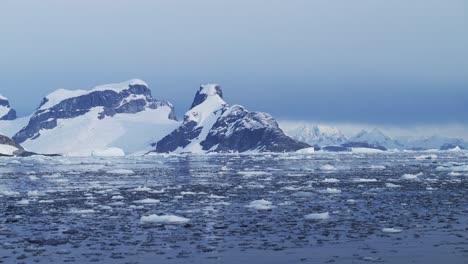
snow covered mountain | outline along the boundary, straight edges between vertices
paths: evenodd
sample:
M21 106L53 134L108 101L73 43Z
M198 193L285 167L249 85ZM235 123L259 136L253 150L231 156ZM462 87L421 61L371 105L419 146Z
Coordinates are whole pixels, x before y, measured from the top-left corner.
M174 110L171 104L167 102L153 99L147 84L140 80L131 80L121 83L98 86L90 90L68 90L60 89L46 96L32 115L27 125L14 135L13 139L27 149L39 153L52 153L76 155L89 155L95 152L101 152L109 148L119 148L128 153L145 150L149 150L150 143L160 139L174 129L179 124L176 120Z
M230 106L224 101L222 91L219 85L213 84L202 85L197 92L190 110L185 114L183 123L175 130L170 134L155 144L156 147L155 152L164 153L172 152L181 153L186 152L195 153L218 152L244 152L248 151L261 152L281 152L295 151L304 148L310 147L309 145L295 140L285 135L276 122L268 113L250 112L240 105L236 105Z
M13 109L11 107L9 103L8 99L0 94L0 120L12 120L16 119L16 111Z
M458 146L461 148L468 149L468 142L464 141L463 139L443 137L439 136L434 136L420 139L400 138L399 141L403 143L406 149L411 150L419 150L438 149L445 150L457 147Z
M21 146L11 139L10 138L0 134L0 156L11 156L19 154L20 154L25 151L24 150Z
M349 139L343 146L348 147L355 147L374 148L383 150L390 149L402 149L405 147L400 143L392 139L386 135L378 129L374 129L370 131L363 130L356 135Z
M347 140L343 133L338 129L334 127L321 125L304 124L300 125L293 126L287 125L283 125L281 122L280 125L283 129L287 135L299 141L307 143L311 145L325 146L336 145L340 145L346 142Z

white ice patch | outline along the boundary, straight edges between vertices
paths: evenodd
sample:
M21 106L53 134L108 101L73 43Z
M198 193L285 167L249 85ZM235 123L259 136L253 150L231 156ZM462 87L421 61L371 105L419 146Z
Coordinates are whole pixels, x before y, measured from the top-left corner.
M377 179L369 178L370 179L362 178L357 178L352 180L354 181L352 182L361 183L365 183L378 182L378 180Z
M114 157L125 156L125 152L120 148L112 147L111 148L103 149L99 149L92 151L91 156L100 157Z
M275 207L274 205L273 207L272 202L262 199L260 200L256 200L249 203L250 204L245 207L252 208L258 210L270 210Z
M114 169L116 170L111 170L107 172L108 174L123 175L130 175L135 174L134 171L126 169Z
M67 213L74 214L91 214L95 213L95 210L91 209L72 209Z
M145 198L147 199L137 200L132 203L143 204L155 204L160 203L160 200L149 198Z
M328 164L327 164L322 166L321 165L320 169L326 171L333 171L337 169L333 166Z
M341 190L334 188L327 188L324 190L320 190L321 193L328 194L340 194L341 192Z
M418 179L418 177L423 175L423 173L421 172L417 174L406 174L402 175L402 177L401 178L405 180L413 180Z
M272 174L264 171L241 171L237 173L242 176L245 177L249 177L266 176L270 175Z
M336 183L340 182L340 180L335 178L326 178L321 182L328 183Z
M402 186L391 183L387 183L384 185L388 188L398 188Z
M387 233L398 233L402 232L402 230L397 228L384 228L383 227L382 232Z
M142 216L140 220L141 223L155 223L174 224L182 224L186 223L190 221L191 220L187 218L174 215L158 215L155 214L147 216Z
M312 213L304 216L305 219L308 220L325 220L330 218L330 216L328 212L323 212L325 213Z

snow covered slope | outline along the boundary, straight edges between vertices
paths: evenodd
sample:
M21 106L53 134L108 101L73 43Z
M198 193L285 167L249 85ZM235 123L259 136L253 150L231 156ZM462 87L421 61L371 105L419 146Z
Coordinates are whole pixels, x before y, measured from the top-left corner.
M308 124L304 123L299 125L292 125L285 123L284 125L280 121L280 127L284 130L286 134L299 141L307 143L311 145L325 146L336 145L340 145L346 142L347 140L343 133L338 129L334 127L329 126Z
M218 152L245 152L249 151L258 152L264 152L269 151L273 152L294 151L304 148L309 147L309 145L295 140L285 135L276 122L269 114L265 113L247 111L244 107L237 105L230 106L224 101L222 91L219 85L213 84L202 85L197 92L191 108L185 115L183 123L174 131L156 144L155 152L165 153L170 152L174 152L178 153L185 152L195 153Z
M24 151L23 148L16 143L11 139L5 136L0 134L0 156L12 156L18 154L19 154Z
M381 149L383 150L388 149L401 149L405 147L403 145L387 136L378 129L374 129L370 131L363 130L353 137L349 139L349 141L342 146L351 147L361 147Z
M153 99L148 86L142 80L132 80L122 83L99 86L89 90L80 90L72 91L60 89L45 97L36 111L31 117L28 124L12 138L17 142L21 143L26 150L48 154L53 153L75 155L90 155L95 151L99 152L113 147L122 149L126 153L149 150L150 143L160 139L178 126L173 108L170 103Z
M16 119L16 111L13 109L11 107L9 103L8 99L0 94L0 120L12 120Z

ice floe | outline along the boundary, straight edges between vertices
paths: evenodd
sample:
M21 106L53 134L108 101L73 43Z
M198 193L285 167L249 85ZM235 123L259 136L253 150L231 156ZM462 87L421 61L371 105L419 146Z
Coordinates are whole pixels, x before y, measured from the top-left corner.
M182 224L186 223L190 221L191 220L187 218L174 215L161 215L151 214L153 215L146 216L142 216L140 220L141 223L154 223L173 224Z

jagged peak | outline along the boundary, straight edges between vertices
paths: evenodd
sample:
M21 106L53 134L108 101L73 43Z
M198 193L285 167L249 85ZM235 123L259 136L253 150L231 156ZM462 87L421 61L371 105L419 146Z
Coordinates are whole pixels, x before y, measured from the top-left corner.
M119 83L114 83L110 84L100 85L88 90L78 90L58 89L44 97L40 105L38 110L43 110L52 107L57 104L64 100L71 98L85 95L93 92L110 90L119 93L125 90L130 88L130 86L134 86L138 85L148 87L148 86L143 80L137 79L133 79Z
M194 100L190 109L192 109L197 106L204 102L207 98L212 97L219 97L224 103L223 94L223 93L220 85L216 84L204 84L206 85L201 85L196 94Z

